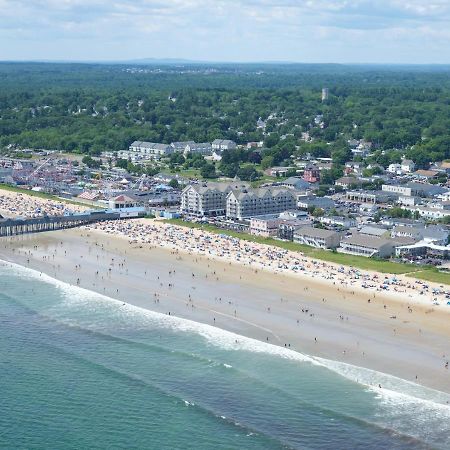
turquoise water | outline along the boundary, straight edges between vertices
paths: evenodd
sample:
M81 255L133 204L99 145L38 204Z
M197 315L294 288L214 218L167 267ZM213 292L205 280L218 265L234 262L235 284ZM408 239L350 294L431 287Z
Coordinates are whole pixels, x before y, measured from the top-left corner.
M286 448L317 449L388 449L450 448L450 408L444 404L448 396L392 377L352 366L307 356L189 321L146 311L85 290L62 283L30 270L1 263L0 268L0 448L109 448L188 449L278 449ZM382 389L368 385L382 383Z

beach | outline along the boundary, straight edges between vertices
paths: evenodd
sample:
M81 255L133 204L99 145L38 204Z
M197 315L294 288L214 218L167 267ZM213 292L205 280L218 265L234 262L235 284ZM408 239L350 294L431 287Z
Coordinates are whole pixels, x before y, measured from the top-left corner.
M412 382L450 393L450 375L448 367L450 335L448 324L450 309L445 303L445 289L398 276L371 273L332 265L259 244L246 243L197 230L191 230L148 219L101 223L89 227L3 239L0 244L0 258L37 270L62 281L91 290L142 308L199 322L306 354L390 374ZM2 213L7 214L13 196L2 202ZM370 382L382 389L381 376ZM386 279L387 289L381 287Z

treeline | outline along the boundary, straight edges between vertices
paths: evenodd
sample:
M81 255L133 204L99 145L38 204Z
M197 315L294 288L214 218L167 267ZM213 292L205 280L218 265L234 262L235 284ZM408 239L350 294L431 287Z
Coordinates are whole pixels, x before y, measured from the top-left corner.
M379 151L378 160L383 165L405 153L423 168L432 160L450 158L450 70L444 66L435 68L321 65L276 65L168 66L131 66L119 65L2 63L0 67L0 146L14 145L21 148L56 149L98 155L102 150L124 150L134 139L168 143L183 140L210 142L216 138L232 139L239 143L265 140L266 156L273 156L275 164L281 162L293 152L332 157L340 162L349 156L346 141L351 138L371 140ZM325 103L321 103L321 87L330 88L330 99ZM307 131L314 140L312 144L301 143L300 136ZM267 135L256 125L259 117L265 121ZM317 115L323 116L320 127L315 121Z

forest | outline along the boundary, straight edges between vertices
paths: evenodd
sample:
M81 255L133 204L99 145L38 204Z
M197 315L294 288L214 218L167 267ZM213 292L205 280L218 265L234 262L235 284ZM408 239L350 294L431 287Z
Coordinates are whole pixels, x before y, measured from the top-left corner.
M97 156L100 152L126 149L134 139L165 143L187 140L210 142L216 138L231 139L241 144L264 140L263 159L273 164L281 164L293 154L300 156L307 153L317 157L332 157L335 164L341 164L350 157L347 141L351 139L364 139L373 143L377 150L371 159L385 167L405 155L410 158L420 167L428 167L430 162L450 158L450 66L369 66L276 64L220 65L150 65L19 63L0 63L0 148L63 150ZM329 88L329 99L322 103L321 92L323 87ZM310 137L309 143L300 138L306 131ZM321 125L317 126L316 119L319 115Z

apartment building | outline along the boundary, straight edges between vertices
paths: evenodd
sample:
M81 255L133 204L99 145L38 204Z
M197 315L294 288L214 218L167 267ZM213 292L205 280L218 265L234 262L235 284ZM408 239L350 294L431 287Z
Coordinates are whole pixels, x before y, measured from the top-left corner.
M174 152L174 148L172 146L165 144L156 143L140 141L135 141L130 145L129 150L130 152L137 153L149 159L158 159L164 156L169 155Z
M192 142L187 144L184 151L184 155L186 155L190 153L193 154L198 154L202 155L207 156L211 155L213 151L212 149L212 145L209 143L196 143Z
M236 149L236 144L235 142L231 140L215 139L212 143L212 150L216 152L217 153L219 153L225 150L231 150Z
M226 217L239 220L256 216L279 213L296 207L296 196L291 189L273 188L246 189L242 190L233 189L227 194L226 203Z
M211 182L202 184L191 184L184 188L181 194L181 206L180 210L182 214L191 217L202 217L221 216L225 215L226 209L226 199L227 195L232 189L239 190L247 188L247 184L243 183L215 183Z

